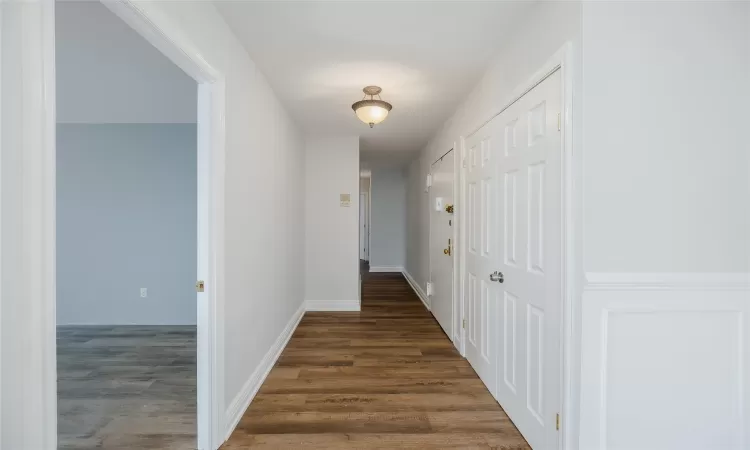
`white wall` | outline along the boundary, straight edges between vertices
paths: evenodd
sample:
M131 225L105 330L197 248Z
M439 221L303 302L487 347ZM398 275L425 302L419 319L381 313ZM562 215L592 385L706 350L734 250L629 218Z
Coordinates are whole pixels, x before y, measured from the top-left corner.
M583 7L583 193L584 265L587 281L583 295L581 449L624 450L636 447L648 450L746 449L750 438L750 388L747 375L750 368L750 250L750 146L747 138L750 68L750 5L746 2L586 2Z
M58 123L196 123L197 87L195 81L176 66L135 31L98 1L57 1L56 6L56 70L58 103L56 112Z
M299 191L305 200L305 245L304 260L305 300L316 309L359 309L359 303L359 177L359 138L355 136L341 137L309 137L306 142L305 163L305 189ZM351 203L347 208L340 205L340 194L349 194Z
M124 324L152 325L165 324L195 325L197 309L194 284L196 279L197 155L196 124L61 124L57 131L57 325L76 324L99 325ZM141 287L148 289L147 298L140 298Z
M407 167L407 177L406 254L405 267L407 272L417 283L421 287L423 292L427 292L427 284L430 278L429 269L429 232L430 222L428 194L425 190L427 173L429 173L431 164L427 162L431 157L423 153Z
M403 270L406 260L406 177L403 168L381 168L372 170L371 187L371 236L370 267L374 270L381 270L392 269L398 271Z
M584 250L587 271L614 272L750 272L748 177L750 146L747 141L747 95L750 76L750 27L747 2L673 2L595 3L584 6L584 76L586 83L583 91L585 164L584 176L586 244Z
M172 24L195 44L206 61L225 74L226 90L225 271L226 282L224 319L225 363L225 404L230 406L295 313L301 307L304 296L303 278L289 275L305 273L300 249L304 248L304 141L297 127L247 53L212 5L206 2L143 2L138 5L152 18L161 18Z

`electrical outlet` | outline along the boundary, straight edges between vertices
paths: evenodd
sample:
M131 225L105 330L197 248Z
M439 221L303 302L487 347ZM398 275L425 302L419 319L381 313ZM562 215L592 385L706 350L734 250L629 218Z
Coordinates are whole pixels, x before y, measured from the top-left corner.
M140 288L140 297L142 298L146 298L148 295L147 288Z

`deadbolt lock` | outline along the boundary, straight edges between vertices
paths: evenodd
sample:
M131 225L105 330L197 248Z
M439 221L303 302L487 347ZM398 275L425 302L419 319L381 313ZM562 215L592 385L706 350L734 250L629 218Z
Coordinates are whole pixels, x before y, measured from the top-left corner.
M449 237L448 242L448 248L444 249L443 251L445 255L451 255L452 251L451 243L451 239Z

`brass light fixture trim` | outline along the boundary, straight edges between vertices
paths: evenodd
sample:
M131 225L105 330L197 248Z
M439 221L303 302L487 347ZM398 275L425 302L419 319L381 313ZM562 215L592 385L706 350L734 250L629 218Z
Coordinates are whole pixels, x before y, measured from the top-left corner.
M352 108L359 119L368 124L372 128L377 124L384 120L392 109L392 104L382 100L380 96L382 89L377 86L367 86L362 89L365 95L363 99L353 104ZM377 95L378 99L373 98Z

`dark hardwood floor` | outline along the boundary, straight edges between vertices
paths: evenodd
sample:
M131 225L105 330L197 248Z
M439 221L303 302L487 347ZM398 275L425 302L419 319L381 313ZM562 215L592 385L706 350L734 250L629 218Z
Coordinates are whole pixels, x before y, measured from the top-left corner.
M523 438L466 361L459 354L400 274L364 274L362 312L306 313L286 348L223 450L254 448L383 449L407 448L459 448L530 449Z
M196 445L196 326L86 326L86 327L58 327L58 450L118 449L181 450L194 449Z

